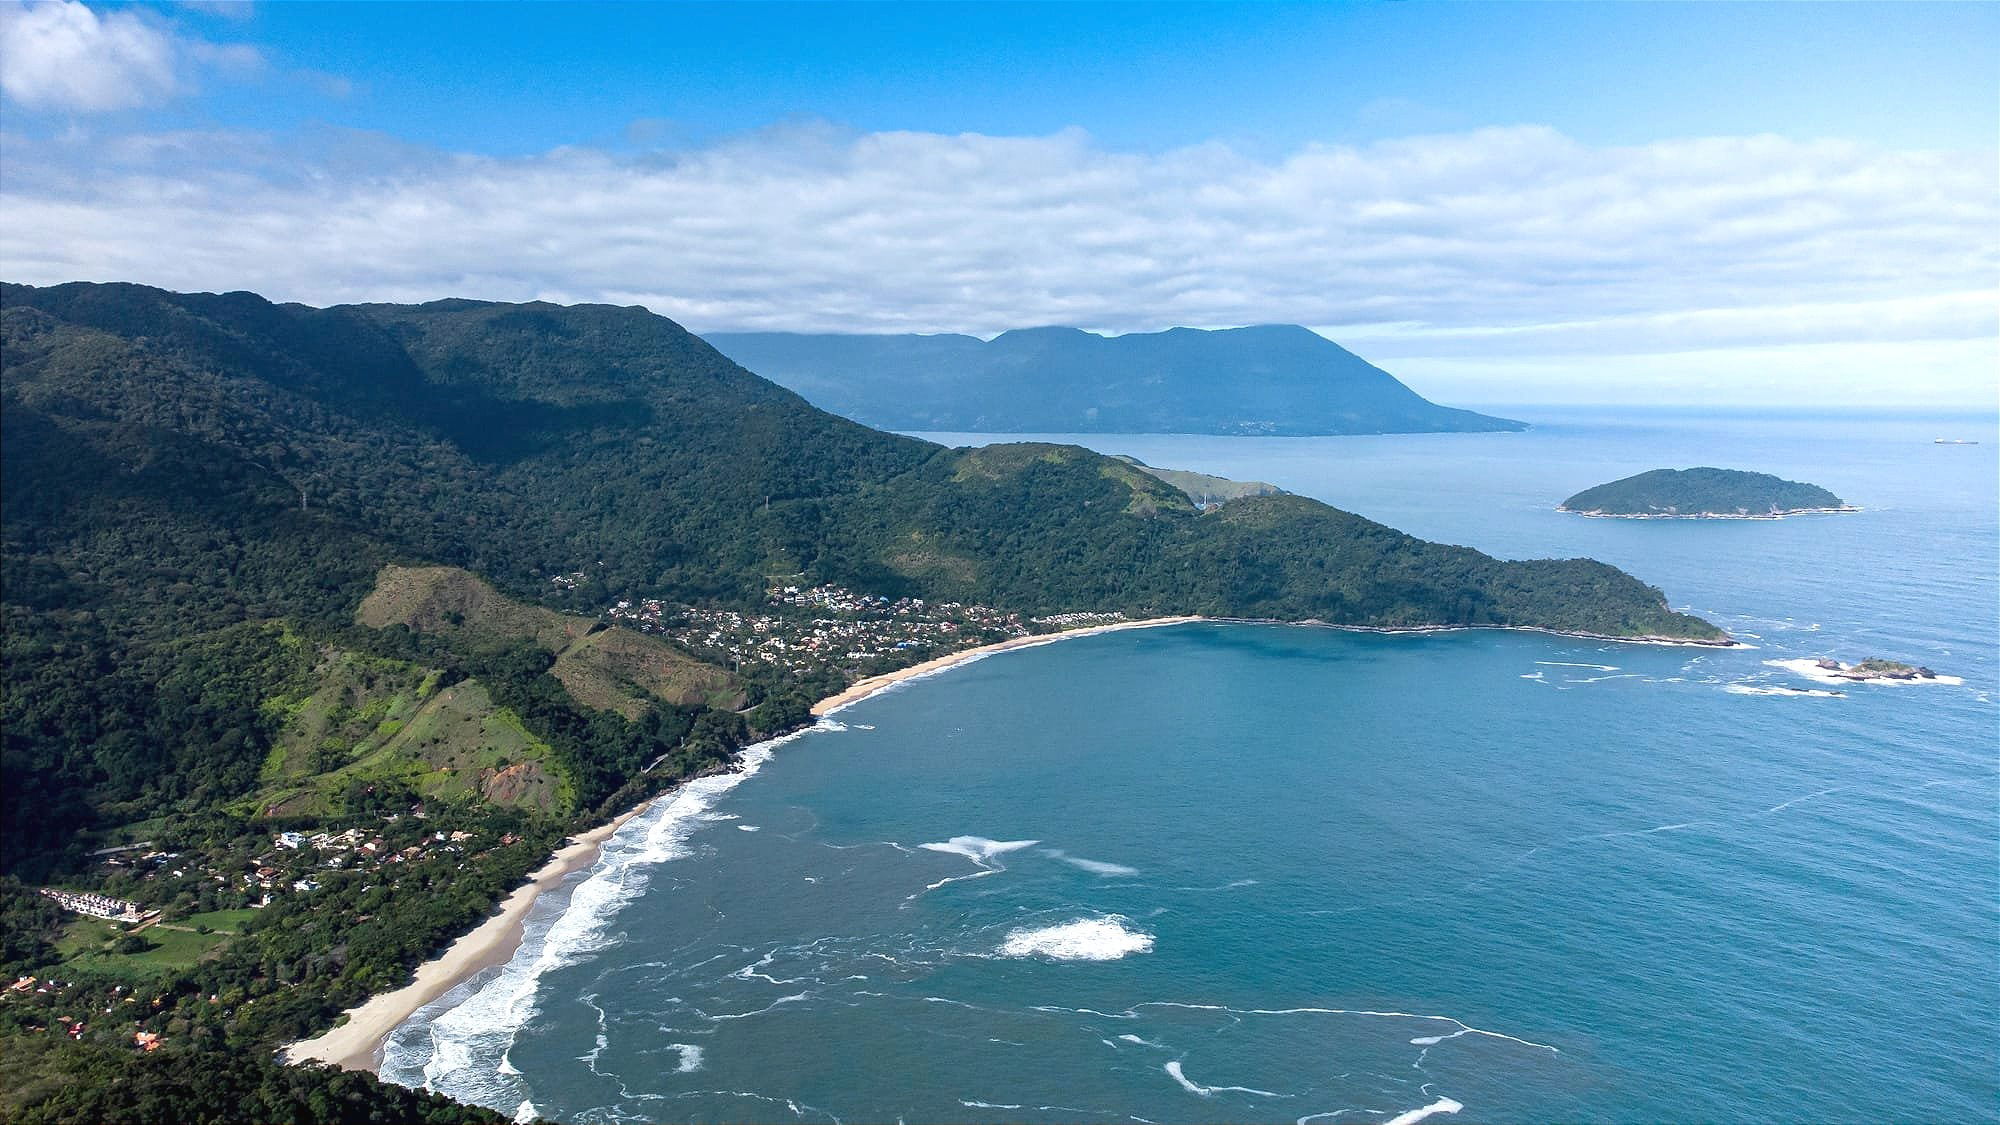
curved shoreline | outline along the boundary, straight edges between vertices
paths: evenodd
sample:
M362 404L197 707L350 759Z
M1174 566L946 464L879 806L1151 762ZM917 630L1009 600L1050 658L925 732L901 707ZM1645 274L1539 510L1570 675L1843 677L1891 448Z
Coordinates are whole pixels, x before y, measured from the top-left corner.
M501 902L496 912L417 968L408 985L376 995L342 1014L344 1021L315 1037L287 1045L278 1054L288 1064L325 1063L344 1069L379 1072L384 1047L391 1033L415 1013L478 974L509 962L521 945L525 921L540 896L563 885L573 875L594 867L606 842L630 820L679 790L678 784L597 827L575 835ZM1618 637L1524 626L1424 626L1392 627L1341 625L1318 621L1289 621L1185 615L1125 621L1017 638L949 653L897 671L869 677L815 703L809 710L817 720L910 680L926 677L989 655L1103 633L1195 623L1304 626L1376 634L1428 634L1485 629L1535 633L1584 640L1703 648L1748 647L1732 640L1704 641L1659 637Z
M286 1063L329 1063L341 1069L379 1071L382 1051L390 1034L413 1014L477 974L509 961L522 943L524 922L541 895L562 885L572 874L594 867L604 845L619 828L650 806L650 799L599 826L576 835L499 904L498 910L416 969L408 985L378 994L344 1013L344 1021L317 1036L289 1044L278 1053Z
M1053 633L1032 635L949 653L906 668L860 680L843 690L812 705L810 712L817 717L823 717L903 682L937 673L962 663L1000 652L1032 647L1077 637L1120 631L1219 620L1197 616L1171 616L1109 623Z

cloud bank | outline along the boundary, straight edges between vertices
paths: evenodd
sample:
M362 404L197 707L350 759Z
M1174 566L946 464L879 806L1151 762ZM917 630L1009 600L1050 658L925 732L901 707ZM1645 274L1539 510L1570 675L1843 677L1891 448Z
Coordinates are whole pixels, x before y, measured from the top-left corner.
M1761 354L1866 397L1866 370L1840 358L1844 344L1875 365L1885 344L1930 357L1921 371L1943 398L1989 400L2000 245L2000 189L1992 153L1910 151L1765 136L1670 140L1630 147L1589 146L1544 127L1497 128L1353 146L1315 145L1266 161L1215 144L1146 155L1106 150L1080 131L1035 137L852 132L804 123L697 149L633 155L571 148L517 160L432 152L361 134L322 134L309 145L234 134L7 140L13 174L0 188L0 265L11 280L133 279L175 288L242 288L315 303L466 296L643 304L696 330L989 331L1061 323L1109 331L1282 322L1313 325L1365 354L1471 387L1481 364L1508 377L1589 378L1589 366L1671 373L1661 357ZM1881 385L1885 398L1910 394L1908 380Z
M147 11L131 9L93 10L78 0L44 0L32 3L0 2L0 91L25 108L91 114L156 105L188 91L198 70L221 69L239 72L260 68L263 60L256 48L239 44L217 44L181 34Z

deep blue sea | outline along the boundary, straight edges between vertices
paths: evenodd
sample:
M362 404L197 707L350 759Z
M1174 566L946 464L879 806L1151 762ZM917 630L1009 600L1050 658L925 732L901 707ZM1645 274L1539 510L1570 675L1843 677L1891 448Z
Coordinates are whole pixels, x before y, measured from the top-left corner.
M591 874L540 904L520 956L402 1027L384 1074L499 1108L572 1121L1706 1121L2000 1121L2000 470L1994 419L1711 416L1520 409L1529 433L1308 439L1088 436L1072 440L1160 465L1266 480L1420 535L1514 557L1589 555L1625 567L1756 647L1726 651L1600 643L1497 630L1387 637L1304 627L1191 625L1101 635L992 656L873 697L752 758L755 772L703 781L625 827ZM1759 469L1827 486L1865 511L1773 521L1595 521L1552 510L1569 493L1643 469L1698 465ZM1963 683L1831 688L1770 662L1821 656L1919 661Z

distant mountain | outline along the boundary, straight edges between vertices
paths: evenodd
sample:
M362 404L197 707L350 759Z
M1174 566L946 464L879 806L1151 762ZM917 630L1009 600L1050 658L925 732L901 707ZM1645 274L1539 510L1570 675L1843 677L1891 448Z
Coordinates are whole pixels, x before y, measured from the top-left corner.
M1073 328L1051 327L1009 331L987 342L967 335L890 335L719 333L704 338L728 357L832 412L887 430L1004 433L1184 433L1274 435L1516 431L1526 424L1431 403L1385 372L1322 336L1298 326L1272 325L1213 331L1179 328L1156 333L1105 337Z
M1763 473L1706 467L1679 470L1659 468L1581 491L1563 502L1559 510L1586 515L1631 518L1770 518L1801 513L1854 510L1836 495L1824 488Z

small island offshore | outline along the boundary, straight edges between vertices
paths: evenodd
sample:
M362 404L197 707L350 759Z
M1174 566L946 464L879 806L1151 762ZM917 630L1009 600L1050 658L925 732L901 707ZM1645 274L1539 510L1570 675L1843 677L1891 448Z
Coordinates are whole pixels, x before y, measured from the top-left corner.
M1648 471L1582 491L1565 500L1557 510L1586 516L1635 519L1772 519L1801 514L1854 512L1859 510L1824 488L1763 473L1705 467L1681 470L1661 469Z
M1764 662L1769 666L1787 669L1805 677L1826 684L1864 683L1961 685L1962 677L1938 674L1927 667L1878 657L1870 657L1853 664L1845 664L1832 658L1775 660Z

